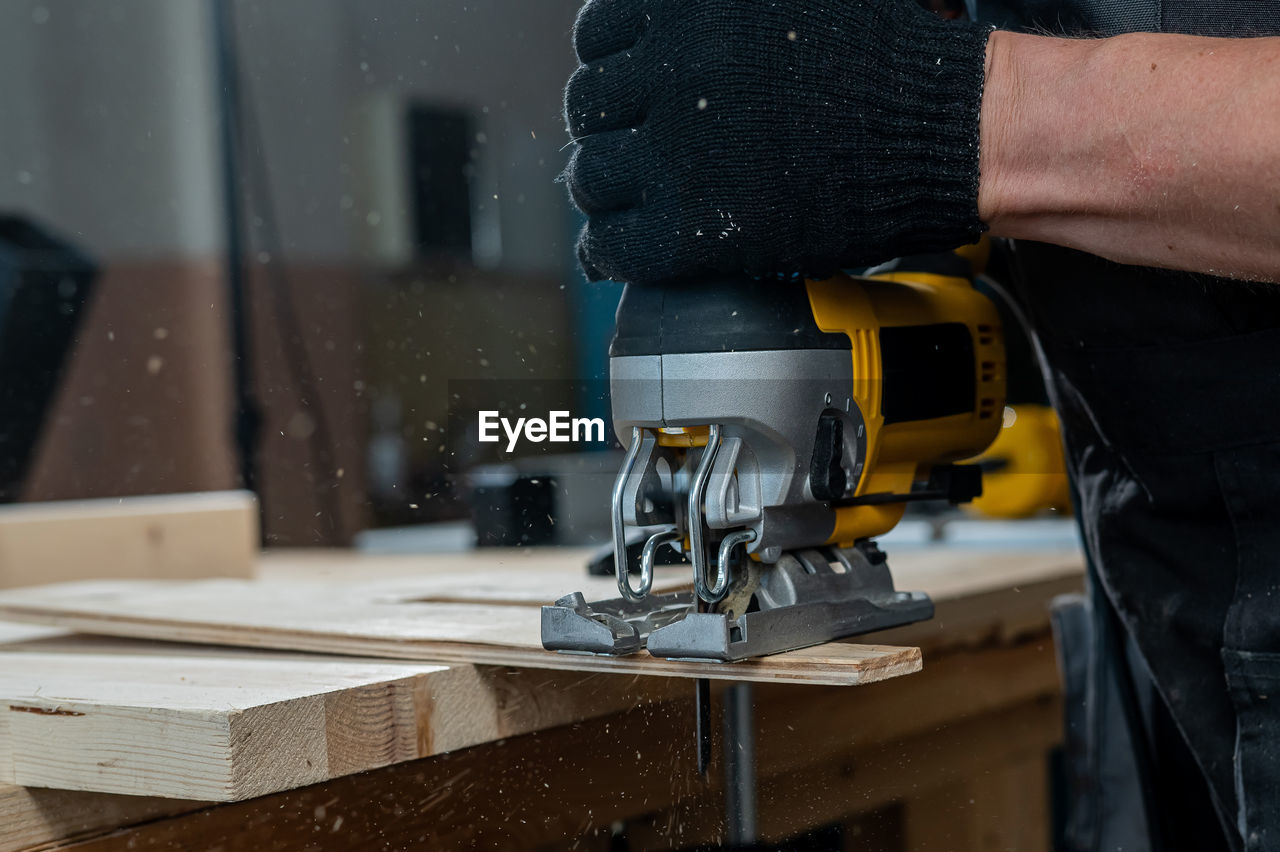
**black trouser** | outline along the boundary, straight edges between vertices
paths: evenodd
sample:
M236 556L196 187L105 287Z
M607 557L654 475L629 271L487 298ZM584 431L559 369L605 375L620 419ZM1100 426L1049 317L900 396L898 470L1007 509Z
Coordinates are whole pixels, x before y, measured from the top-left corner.
M1152 753L1163 838L1168 848L1206 849L1193 827L1208 821L1192 795L1201 781L1177 769L1182 762L1198 767L1231 849L1280 849L1280 484L1280 285L1254 285L1113 265L1067 250L1029 244L1020 249L1024 279L1019 285L1049 361L1050 383L1059 409L1088 557L1099 588L1092 618L1107 619L1100 607L1114 610L1119 638L1112 646L1136 646L1135 680L1149 676L1156 700L1147 703L1145 738ZM1280 35L1280 3L1275 0L968 0L971 13L999 25L1078 35L1108 35L1138 31L1220 36Z
M1148 673L1168 724L1143 731L1155 759L1166 799L1158 801L1167 848L1203 849L1180 824L1204 820L1191 803L1169 799L1170 768L1186 762L1173 752L1186 745L1233 849L1280 849L1280 287L1237 283L1114 265L1069 250L1023 243L1015 253L1021 294L1047 357L1052 396L1060 414L1087 555L1124 638L1136 647L1141 677ZM1194 776L1176 790L1196 789Z

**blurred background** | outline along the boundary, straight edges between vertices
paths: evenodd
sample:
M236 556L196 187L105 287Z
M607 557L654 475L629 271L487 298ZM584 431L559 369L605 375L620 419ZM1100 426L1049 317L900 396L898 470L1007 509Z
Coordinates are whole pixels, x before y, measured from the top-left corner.
M257 493L263 544L270 546L353 545L380 551L453 550L480 545L584 544L608 538L607 498L621 458L612 440L571 446L525 443L512 460L499 444L478 442L477 410L536 417L556 409L608 421L607 348L620 287L583 282L572 248L582 222L557 179L570 153L561 108L562 87L575 65L570 32L580 0L91 0L5 0L0 12L0 504L244 489ZM1038 417L1004 415L1011 445L1061 450L1029 347L1008 315L1011 402L1036 404ZM1019 486L1001 518L1066 509L1065 478L1010 478L1057 483L1053 495ZM959 513L925 506L892 535L927 544ZM1013 540L1074 546L1071 524L1014 526Z
M443 4L413 0L105 0L47 3L12 0L0 6L0 336L6 342L0 501L40 501L252 487L260 496L267 545L343 544L366 529L465 516L457 470L491 458L462 430L447 430L451 397L480 380L517 380L529 407L605 416L608 403L567 380L601 377L617 290L583 285L571 250L579 222L556 178L568 156L560 93L575 63L569 33L579 0L479 0Z

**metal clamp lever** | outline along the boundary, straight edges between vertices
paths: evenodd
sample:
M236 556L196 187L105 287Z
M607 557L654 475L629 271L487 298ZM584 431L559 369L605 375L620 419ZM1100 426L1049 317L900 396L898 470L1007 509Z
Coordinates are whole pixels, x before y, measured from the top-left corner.
M738 544L748 544L756 539L756 533L750 529L744 529L728 534L721 542L718 554L718 585L723 579L727 588L727 580L730 575L730 567L734 550Z
M690 559L693 569L694 587L697 597L708 603L714 603L722 599L728 588L729 577L724 563L717 562L717 574L714 585L707 586L708 555L705 542L704 501L710 474L721 443L720 424L710 424L706 444L693 479L687 502L687 519L690 541Z
M652 572L650 571L647 581L643 573L643 559L642 564L641 591L637 593L631 587L629 579L629 567L626 550L626 534L623 513L623 502L628 481L633 471L640 451L643 438L643 429L636 425L632 430L631 440L622 466L615 481L611 497L611 513L615 568L618 589L623 598L630 601L638 601L648 594L652 584Z
M657 549L664 544L681 541L682 536L678 528L673 526L652 535L646 542L641 553L640 562L641 575L639 589L634 592L642 598L648 595L652 588L654 577L654 568ZM619 575L624 583L628 583L627 574L624 572Z

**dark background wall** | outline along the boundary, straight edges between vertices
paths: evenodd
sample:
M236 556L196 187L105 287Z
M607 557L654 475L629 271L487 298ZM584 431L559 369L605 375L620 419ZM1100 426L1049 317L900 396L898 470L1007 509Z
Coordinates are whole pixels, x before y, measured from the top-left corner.
M575 223L556 177L567 156L559 95L573 64L569 33L578 0L468 0L464 3L397 0L244 0L234 3L244 105L252 131L239 183L247 198L254 385L264 410L259 483L270 541L291 544L342 541L364 526L407 517L398 507L416 504L413 520L458 514L450 495L419 493L463 437L445 435L449 382L480 378L567 377L591 370L572 346L584 321L569 247ZM208 2L124 0L49 3L15 0L0 7L0 208L34 216L91 252L104 269L26 488L27 500L225 488L237 483L225 270L215 64ZM413 106L459 114L467 121L469 251L436 253L415 248L415 210L404 115ZM299 357L314 381L300 379Z

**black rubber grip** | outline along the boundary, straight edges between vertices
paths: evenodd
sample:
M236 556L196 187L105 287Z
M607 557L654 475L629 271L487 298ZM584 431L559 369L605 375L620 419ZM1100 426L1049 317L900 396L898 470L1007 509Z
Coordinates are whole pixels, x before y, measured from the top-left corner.
M746 278L727 278L699 282L625 287L618 309L616 331L609 350L610 357L718 352L814 349L850 350L850 340L845 333L824 333L816 325L804 283L762 281Z

